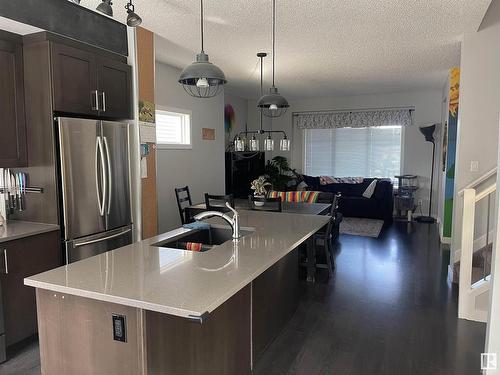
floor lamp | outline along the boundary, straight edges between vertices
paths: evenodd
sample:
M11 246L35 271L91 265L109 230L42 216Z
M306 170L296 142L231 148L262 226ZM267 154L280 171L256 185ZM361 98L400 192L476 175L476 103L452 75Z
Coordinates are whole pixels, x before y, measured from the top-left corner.
M430 183L430 187L429 212L428 216L421 216L416 218L417 222L428 223L435 223L435 220L431 215L433 188L434 167L435 161L435 143L434 134L436 127L435 123L434 125L419 128L420 132L424 135L426 141L431 142L433 146L432 157L431 178Z

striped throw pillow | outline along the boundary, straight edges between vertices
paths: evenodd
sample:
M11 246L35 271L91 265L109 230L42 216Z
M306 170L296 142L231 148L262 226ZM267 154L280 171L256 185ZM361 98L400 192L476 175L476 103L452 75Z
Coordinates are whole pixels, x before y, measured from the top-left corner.
M272 191L268 194L270 198L274 198L281 197L282 202L299 202L314 203L318 200L319 192L311 191L294 191L286 192L276 191Z

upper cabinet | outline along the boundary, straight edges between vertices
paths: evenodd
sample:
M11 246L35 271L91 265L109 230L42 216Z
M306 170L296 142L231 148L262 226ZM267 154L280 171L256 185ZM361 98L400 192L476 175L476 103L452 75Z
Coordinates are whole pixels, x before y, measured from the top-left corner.
M132 106L131 67L123 62L102 56L100 54L57 43L51 43L51 52L53 88L54 111L82 115L90 115L113 119L128 119L132 117Z
M21 167L26 165L27 161L26 138L26 129L24 105L23 60L22 45L22 40L20 36L0 31L0 116L0 167Z

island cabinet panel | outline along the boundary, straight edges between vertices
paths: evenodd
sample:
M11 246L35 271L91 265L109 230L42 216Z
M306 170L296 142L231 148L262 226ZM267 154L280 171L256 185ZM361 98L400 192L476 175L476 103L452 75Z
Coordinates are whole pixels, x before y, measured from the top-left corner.
M271 267L252 282L252 319L253 351L253 362L256 363L267 347L280 332L293 315L298 306L300 295L299 288L298 265L298 251L295 249Z
M61 255L59 231L51 232L6 242L0 244L0 256L1 260L0 281L3 297L3 308L5 323L5 334L7 346L17 343L37 333L37 316L35 292L33 288L24 285L24 278L61 266Z
M0 119L0 167L21 167L26 166L27 162L26 131L24 98L23 65L22 46L20 37L9 33L0 31Z
M147 362L148 374L217 375L241 375L250 374L251 368L251 326L250 322L251 300L251 289L248 285L211 313L206 321L201 324L190 321L184 318L167 315L154 312L146 312Z
M98 374L121 375L144 375L143 338L143 313L141 309L64 294L37 289L37 302L41 364L42 374L59 375L94 375ZM117 341L113 340L113 314L126 316L126 342Z

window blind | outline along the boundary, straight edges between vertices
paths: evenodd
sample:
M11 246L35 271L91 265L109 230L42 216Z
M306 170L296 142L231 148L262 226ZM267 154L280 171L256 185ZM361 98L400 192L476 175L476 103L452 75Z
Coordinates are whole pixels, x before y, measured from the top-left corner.
M382 126L378 127L321 129L304 129L304 169L306 174L314 176L322 175L340 177L370 177L391 178L400 174L402 126Z

